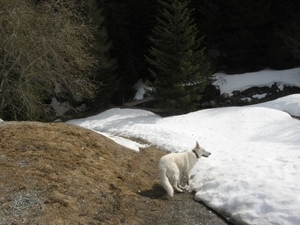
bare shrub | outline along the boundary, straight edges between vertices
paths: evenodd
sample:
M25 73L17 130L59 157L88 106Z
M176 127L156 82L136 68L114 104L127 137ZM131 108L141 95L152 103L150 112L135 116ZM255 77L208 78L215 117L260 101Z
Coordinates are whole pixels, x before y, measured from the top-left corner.
M0 105L1 116L8 116L13 119L28 119L35 120L44 116L48 109L44 102L52 94L73 98L75 96L80 96L89 98L93 96L96 86L91 80L91 76L96 68L97 62L96 58L90 53L93 46L93 27L87 23L87 17L83 14L82 5L76 5L74 1L57 1L51 0L41 1L37 4L29 0L20 1L16 0L0 0Z

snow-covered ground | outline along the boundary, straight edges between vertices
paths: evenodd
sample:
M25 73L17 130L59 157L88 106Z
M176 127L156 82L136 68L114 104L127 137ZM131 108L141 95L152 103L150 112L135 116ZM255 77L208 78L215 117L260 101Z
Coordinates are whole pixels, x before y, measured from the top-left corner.
M118 136L141 138L156 146L172 152L178 152L193 148L196 141L213 154L208 158L201 158L191 172L191 187L196 191L195 199L203 202L207 205L220 213L225 217L238 224L300 224L300 121L292 118L289 114L300 116L300 94L295 94L262 104L244 107L234 107L207 109L183 115L163 118L148 111L127 109L111 109L92 117L69 121L68 123L75 124L105 134L119 143L136 150L140 147L136 143ZM252 80L248 74L235 75L236 80L224 75L218 84L223 92L230 93L234 90L242 90L246 87L267 85L277 82L277 84L292 84L300 87L300 69L280 71L264 71L252 73Z
M266 86L271 87L275 83L280 87L278 88L283 88L283 85L289 85L293 86L300 87L300 68L293 68L295 69L283 70L264 70L259 72L243 73L245 74L228 75L224 73L218 73L214 74L216 80L213 85L219 86L221 94L226 93L231 95L233 91L237 90L242 91L246 90L247 88L256 87Z

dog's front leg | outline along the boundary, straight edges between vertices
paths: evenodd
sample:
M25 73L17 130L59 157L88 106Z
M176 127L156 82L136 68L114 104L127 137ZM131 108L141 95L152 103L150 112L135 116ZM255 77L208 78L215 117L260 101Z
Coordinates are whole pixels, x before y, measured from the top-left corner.
M185 186L185 190L189 192L190 192L190 177L188 173L187 178L187 185Z
M187 184L183 187L180 188L187 191L187 192L191 192L192 190L190 185L187 181Z
M190 184L190 178L188 174L187 179L187 184L184 188L186 191L190 193L193 192L193 186L194 185Z

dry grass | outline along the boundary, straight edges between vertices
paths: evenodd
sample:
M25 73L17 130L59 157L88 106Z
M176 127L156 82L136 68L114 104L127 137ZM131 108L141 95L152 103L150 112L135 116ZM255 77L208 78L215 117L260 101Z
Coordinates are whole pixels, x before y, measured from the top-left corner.
M0 202L1 206L0 213L0 224L154 224L181 224L188 220L190 224L225 224L224 221L200 204L192 200L192 195L186 193L177 195L171 200L166 197L165 192L159 184L158 179L157 166L159 158L166 153L152 147L142 150L138 153L127 149L96 133L86 129L62 123L47 124L41 123L26 123L7 124L0 126Z

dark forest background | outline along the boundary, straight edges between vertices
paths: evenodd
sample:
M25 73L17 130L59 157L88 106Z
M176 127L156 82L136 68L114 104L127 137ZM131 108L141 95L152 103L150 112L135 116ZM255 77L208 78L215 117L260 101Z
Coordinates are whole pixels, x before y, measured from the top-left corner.
M297 26L300 22L299 1L295 0L282 1L278 0L226 0L222 1L214 0L195 0L190 2L190 7L195 9L193 13L194 18L199 30L199 35L204 36L203 43L214 65L213 70L218 71L222 70L228 73L237 73L255 71L266 68L279 69L284 69L299 66L299 57L295 56L293 49L287 39L293 36L296 42L300 40L297 36ZM120 64L118 66L118 74L130 83L135 81L139 78L145 79L149 77L148 67L145 61L144 55L147 54L150 46L149 37L153 28L156 24L156 18L159 8L159 3L155 0L137 0L117 1L109 0L107 4L103 3L102 5L106 19L106 25L113 44L112 48L113 56L118 58Z
M159 0L62 0L58 1L50 0L25 0L22 4L15 0L0 0L0 29L1 33L0 38L1 49L0 54L0 115L3 119L32 120L49 120L49 115L53 114L49 108L45 107L53 96L62 101L70 100L70 102L83 101L95 110L107 107L111 104L121 104L132 99L134 95L134 85L140 78L144 81L153 79L149 71L149 66L146 59L152 44L149 39L157 22L157 17L162 9ZM229 74L256 71L267 68L276 69L286 69L300 66L300 4L298 0L190 0L188 6L192 13L192 17L197 27L199 38L203 37L201 45L205 48L205 53L211 64L211 72L224 71ZM173 0L164 0L171 4Z

